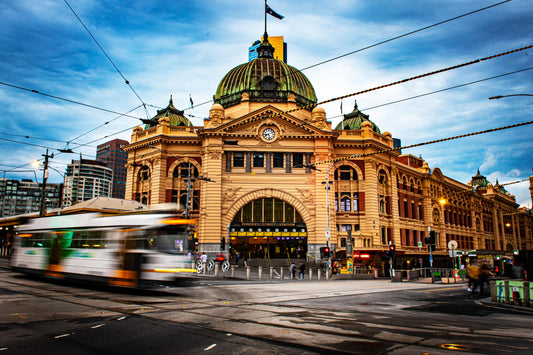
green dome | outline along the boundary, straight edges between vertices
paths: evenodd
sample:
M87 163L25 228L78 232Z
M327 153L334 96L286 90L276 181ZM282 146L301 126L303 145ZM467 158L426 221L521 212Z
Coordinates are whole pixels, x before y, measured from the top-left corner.
M157 111L157 115L149 120L143 120L146 124L145 129L152 127L157 126L160 118L167 117L169 121L170 126L193 126L191 122L184 115L184 111L179 110L174 107L172 97L171 95L169 102L169 105L165 108Z
M369 115L365 114L358 110L357 102L354 103L354 109L351 113L344 115L344 119L335 127L335 130L357 130L361 129L363 122L367 121L372 124L372 130L377 133L381 134L379 127L376 124L369 120Z
M315 91L312 85L305 75L295 68L287 64L280 60L273 58L274 49L268 41L268 35L265 33L263 41L257 50L258 52L258 58L235 67L228 72L219 84L216 93L213 98L215 103L221 104L225 109L241 102L243 93L247 94L250 101L257 102L287 102L290 94L294 94L297 105L301 107L317 103Z

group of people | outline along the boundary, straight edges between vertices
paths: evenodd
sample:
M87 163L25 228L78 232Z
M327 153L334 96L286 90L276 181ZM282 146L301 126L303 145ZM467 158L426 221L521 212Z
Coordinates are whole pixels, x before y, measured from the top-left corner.
M486 263L480 263L479 261L475 261L467 268L468 284L468 292L474 294L479 289L479 295L483 295L484 286L488 281L490 277L494 276L490 269Z
M298 266L297 268L295 263L292 263L290 267L290 271L291 273L292 279L296 279L296 274L299 269L298 279L304 280L305 276L305 269L306 265L304 263L300 263L299 268Z

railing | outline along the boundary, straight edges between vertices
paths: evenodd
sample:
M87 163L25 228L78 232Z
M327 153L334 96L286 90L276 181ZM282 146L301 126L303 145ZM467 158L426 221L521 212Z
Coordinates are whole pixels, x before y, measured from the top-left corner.
M518 306L533 307L532 297L533 299L533 286L529 281L515 280L495 280L490 282L491 298L492 302L504 303Z

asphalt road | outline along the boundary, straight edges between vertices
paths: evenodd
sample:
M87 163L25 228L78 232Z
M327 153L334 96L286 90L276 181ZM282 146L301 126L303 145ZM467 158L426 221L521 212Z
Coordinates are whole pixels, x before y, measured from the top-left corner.
M78 354L207 354L299 354L338 353L367 354L450 354L451 348L466 353L490 354L531 353L533 349L533 319L531 315L488 307L468 297L463 284L439 285L415 283L392 283L386 280L348 280L265 282L207 280L154 291L127 291L23 277L6 269L0 269L0 352L8 354L58 354L68 352Z

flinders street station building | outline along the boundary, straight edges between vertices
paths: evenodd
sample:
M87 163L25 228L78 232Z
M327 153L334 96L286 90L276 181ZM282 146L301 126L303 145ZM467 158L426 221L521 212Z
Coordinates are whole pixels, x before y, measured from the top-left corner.
M383 274L389 266L386 254L392 244L396 248L395 268L429 267L429 253L426 241L430 231L435 232L435 249L432 253L434 266L451 265L448 244L454 240L459 251L468 251L493 263L518 251L533 249L533 218L501 185L489 183L478 171L466 184L449 178L437 167L432 168L421 158L400 152L390 132L379 129L357 106L335 127L327 121L325 110L318 106L314 87L303 73L273 56L274 51L265 32L257 58L233 68L222 78L214 95L214 102L202 126L194 126L171 102L144 125L134 128L130 144L124 148L128 152L126 198L149 204L175 203L179 212L189 213L197 222L198 251L212 257L222 251L233 257L237 251L242 259L283 263L296 260L312 263L321 261L320 249L329 245L334 254L333 258L343 264L352 257L354 265L374 266Z

